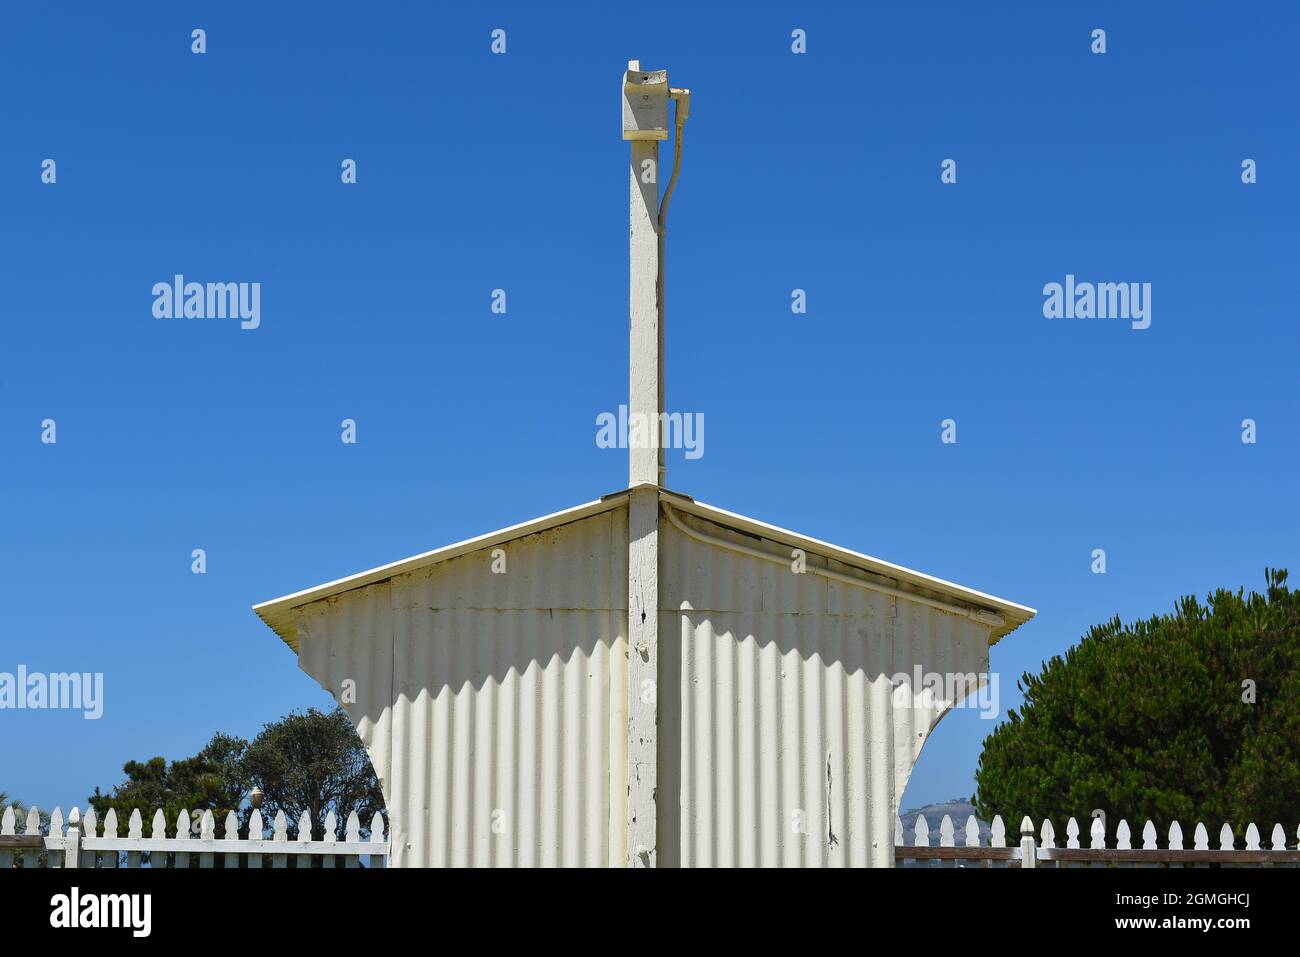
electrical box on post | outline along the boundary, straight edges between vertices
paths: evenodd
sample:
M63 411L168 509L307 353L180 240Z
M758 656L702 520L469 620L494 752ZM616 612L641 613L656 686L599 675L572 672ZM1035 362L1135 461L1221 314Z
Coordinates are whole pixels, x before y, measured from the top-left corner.
M625 73L622 92L623 116L623 140L665 140L669 137L668 116L669 87L667 71L641 71L639 61L631 60Z

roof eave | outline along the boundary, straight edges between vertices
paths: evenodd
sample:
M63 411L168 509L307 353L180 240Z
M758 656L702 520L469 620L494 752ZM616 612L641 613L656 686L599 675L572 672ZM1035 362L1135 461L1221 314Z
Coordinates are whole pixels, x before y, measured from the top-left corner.
M916 588L1000 615L1004 622L990 631L990 644L994 644L1036 615L1035 609L741 515L700 502L685 494L660 489L660 498L681 511L751 535L805 549L869 573L890 578ZM436 563L602 513L618 506L632 489L623 489L591 502L540 517L254 605L253 610L295 653L298 649L298 639L293 611L305 605L376 583Z

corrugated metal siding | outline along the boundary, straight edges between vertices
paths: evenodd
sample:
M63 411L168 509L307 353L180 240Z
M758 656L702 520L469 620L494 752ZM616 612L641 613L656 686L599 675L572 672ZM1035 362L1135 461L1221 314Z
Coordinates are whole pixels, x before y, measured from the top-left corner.
M373 767L386 793L391 771L391 697L392 691L390 590L387 582L307 605L296 612L299 632L299 665L337 699L344 693L346 682L352 682L356 701L344 705L370 756Z
M507 574L492 574L490 549L466 555L304 607L298 621L301 666L336 694L343 677L357 681L358 702L348 707L384 785L396 866L606 865L624 860L625 767L619 763L626 720L626 506L499 546L506 554Z
M989 628L964 618L810 574L797 575L778 565L694 540L665 522L661 524L661 703L663 723L660 752L659 857L662 866L892 866L893 817L916 755L944 707L896 707L893 678L919 663L926 672L985 672ZM786 555L790 550L690 516L685 522L711 535ZM833 562L833 569L852 575L852 570Z

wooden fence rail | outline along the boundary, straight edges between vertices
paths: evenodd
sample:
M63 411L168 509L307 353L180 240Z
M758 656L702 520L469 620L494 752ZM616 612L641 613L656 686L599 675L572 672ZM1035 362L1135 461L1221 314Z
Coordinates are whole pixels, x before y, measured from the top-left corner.
M149 868L169 867L182 868L339 867L385 867L389 851L382 815L374 814L369 838L363 841L358 814L350 812L340 841L335 814L331 810L324 819L324 840L313 840L310 816L305 811L298 822L296 839L289 840L287 818L282 810L274 816L271 839L264 839L264 820L258 809L251 813L247 837L240 837L237 818L232 811L225 818L223 836L217 838L215 817L209 809L192 819L186 810L179 813L175 835L169 836L162 810L154 811L149 838L144 836L142 815L138 809L131 811L126 836L120 836L116 811L107 812L101 831L93 808L83 817L74 806L65 825L61 809L56 808L50 816L48 831L43 832L39 810L28 810L23 834L16 833L17 816L11 806L0 817L0 869L47 867L143 867L147 855Z
M1093 819L1089 828L1089 847L1080 846L1080 827L1075 817L1068 820L1065 847L1058 847L1052 821L1044 819L1036 839L1033 823L1027 816L1022 820L1019 843L1008 847L1004 822L999 814L993 819L988 846L983 845L979 824L973 815L964 824L961 846L957 844L954 822L945 814L939 826L938 844L932 847L930 827L923 814L916 819L911 844L905 843L902 819L895 819L895 863L904 867L1111 867L1300 866L1300 826L1296 831L1297 844L1288 849L1284 827L1275 823L1270 835L1269 848L1261 847L1259 830L1253 822L1245 829L1244 847L1238 848L1232 827L1225 823L1219 831L1217 848L1210 848L1209 831L1203 823L1195 824L1192 848L1185 848L1182 827L1176 820L1168 829L1165 848L1159 847L1156 825L1148 820L1142 830L1142 847L1134 847L1128 821L1120 820L1110 847L1102 818Z

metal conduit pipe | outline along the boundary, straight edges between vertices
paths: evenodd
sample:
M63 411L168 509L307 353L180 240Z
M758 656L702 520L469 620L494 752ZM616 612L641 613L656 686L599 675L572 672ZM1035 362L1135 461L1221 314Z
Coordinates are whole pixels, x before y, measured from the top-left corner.
M897 588L849 576L827 568L809 566L808 571L833 580L916 602L944 611L962 616L983 624L998 627L1004 624L1003 616L983 609L964 607L950 604ZM789 559L748 546L712 536L689 527L681 519L667 502L663 500L661 504L666 515L674 526L688 536L699 541L785 566L789 566Z
M658 379L661 391L659 405L662 412L664 407L664 398L662 393L664 377L663 368L663 339L665 303L665 258L666 222L669 205L678 179L682 157L682 143L685 123L689 116L690 104L690 90L670 88L669 94L675 105L674 116L675 138L673 170L657 215L658 270L656 282L658 322L660 342ZM664 485L666 470L662 442L658 452L658 484ZM662 427L661 423L655 423L653 427L657 429Z

